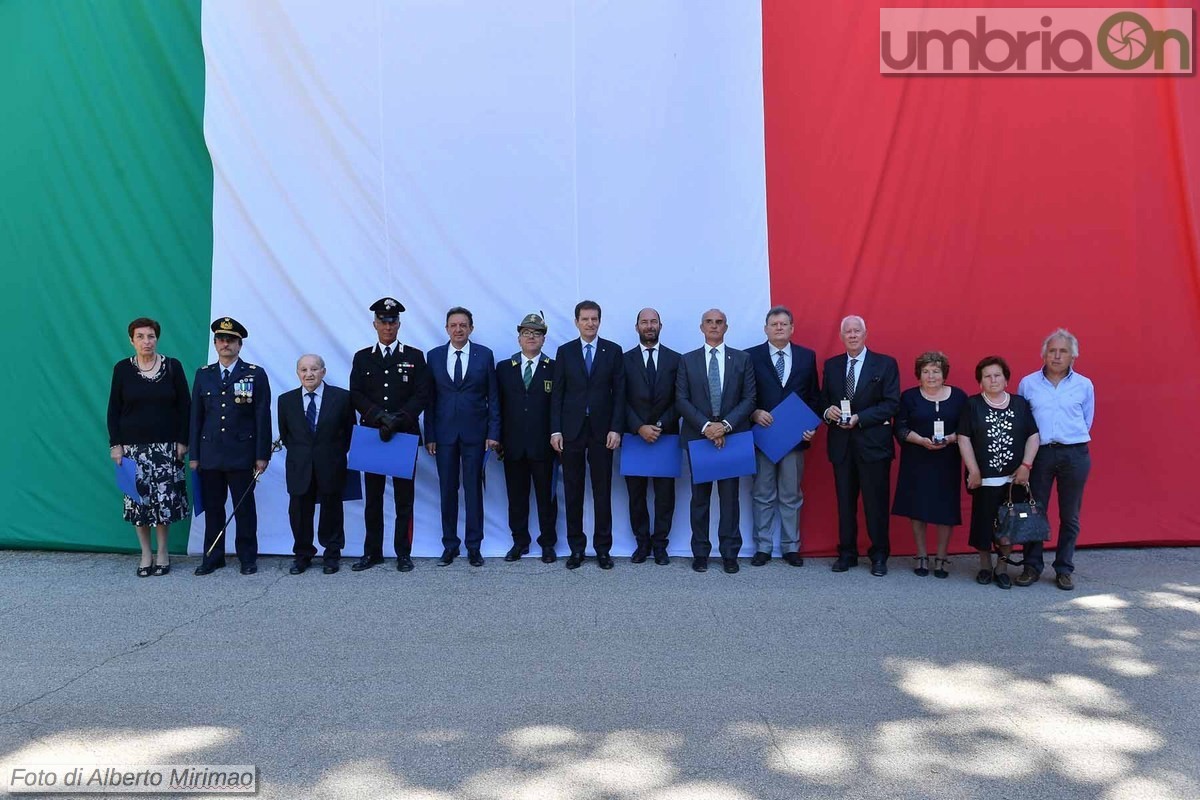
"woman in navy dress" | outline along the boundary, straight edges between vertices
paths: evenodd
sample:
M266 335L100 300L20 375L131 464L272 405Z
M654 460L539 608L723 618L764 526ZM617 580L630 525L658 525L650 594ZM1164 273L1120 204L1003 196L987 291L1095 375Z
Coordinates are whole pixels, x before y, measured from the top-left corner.
M915 361L915 373L921 384L903 392L895 422L895 435L901 444L901 458L892 514L911 518L916 548L914 573L926 577L930 572L926 540L928 524L937 528L937 548L933 563L934 577L948 577L947 547L952 527L961 523L960 485L962 469L956 434L960 415L968 399L964 390L946 384L950 367L947 357L939 351L922 353Z

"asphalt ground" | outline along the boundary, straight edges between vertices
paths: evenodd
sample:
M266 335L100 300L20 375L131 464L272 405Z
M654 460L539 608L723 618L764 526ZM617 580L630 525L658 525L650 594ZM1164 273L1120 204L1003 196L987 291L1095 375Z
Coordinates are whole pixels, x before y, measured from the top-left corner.
M195 558L178 557L169 577L138 579L135 556L0 551L0 786L23 765L255 765L261 798L334 798L420 800L676 800L832 798L1073 798L1191 800L1200 794L1200 549L1080 550L1075 592L1062 592L1046 577L1028 589L976 585L974 557L956 557L948 580L914 576L906 559L893 559L891 575L876 579L863 567L831 574L829 559L813 559L797 570L776 559L764 567L694 574L686 558L599 570L593 558L576 572L528 558L511 565L490 557L483 569L419 559L413 573L396 573L393 561L364 572L287 574L289 558L260 558L258 575L240 576L235 564L208 577L194 577Z

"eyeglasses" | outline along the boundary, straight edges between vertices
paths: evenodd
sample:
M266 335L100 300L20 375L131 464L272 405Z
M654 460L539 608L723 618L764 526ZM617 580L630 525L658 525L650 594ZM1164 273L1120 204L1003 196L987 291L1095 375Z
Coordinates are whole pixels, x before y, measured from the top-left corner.
M542 332L525 329L519 332L519 336L522 338L530 338L530 339L543 337L546 335Z

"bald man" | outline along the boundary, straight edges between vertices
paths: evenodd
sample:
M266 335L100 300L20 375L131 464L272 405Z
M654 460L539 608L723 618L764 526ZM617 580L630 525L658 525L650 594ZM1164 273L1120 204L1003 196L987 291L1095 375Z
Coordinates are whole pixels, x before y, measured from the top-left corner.
M298 360L296 370L301 386L278 397L278 421L280 438L287 451L285 464L286 484L289 495L289 520L294 540L294 561L289 571L294 576L306 571L317 551L313 545L315 505L319 502L322 507L317 535L323 550L323 573L332 574L339 570L341 550L344 546L343 490L347 471L347 455L355 419L349 391L324 383L326 371L324 360L318 355L306 354Z

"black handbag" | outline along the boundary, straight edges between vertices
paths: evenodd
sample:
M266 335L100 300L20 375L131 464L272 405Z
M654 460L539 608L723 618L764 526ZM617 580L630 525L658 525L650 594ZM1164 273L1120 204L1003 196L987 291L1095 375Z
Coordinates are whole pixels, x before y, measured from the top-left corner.
M1036 502L1026 487L1027 500L1023 502L1014 502L1012 496L1013 484L1010 484L1007 502L1002 503L998 509L994 525L994 540L1002 544L1021 544L1047 541L1050 537L1050 526L1044 511Z

